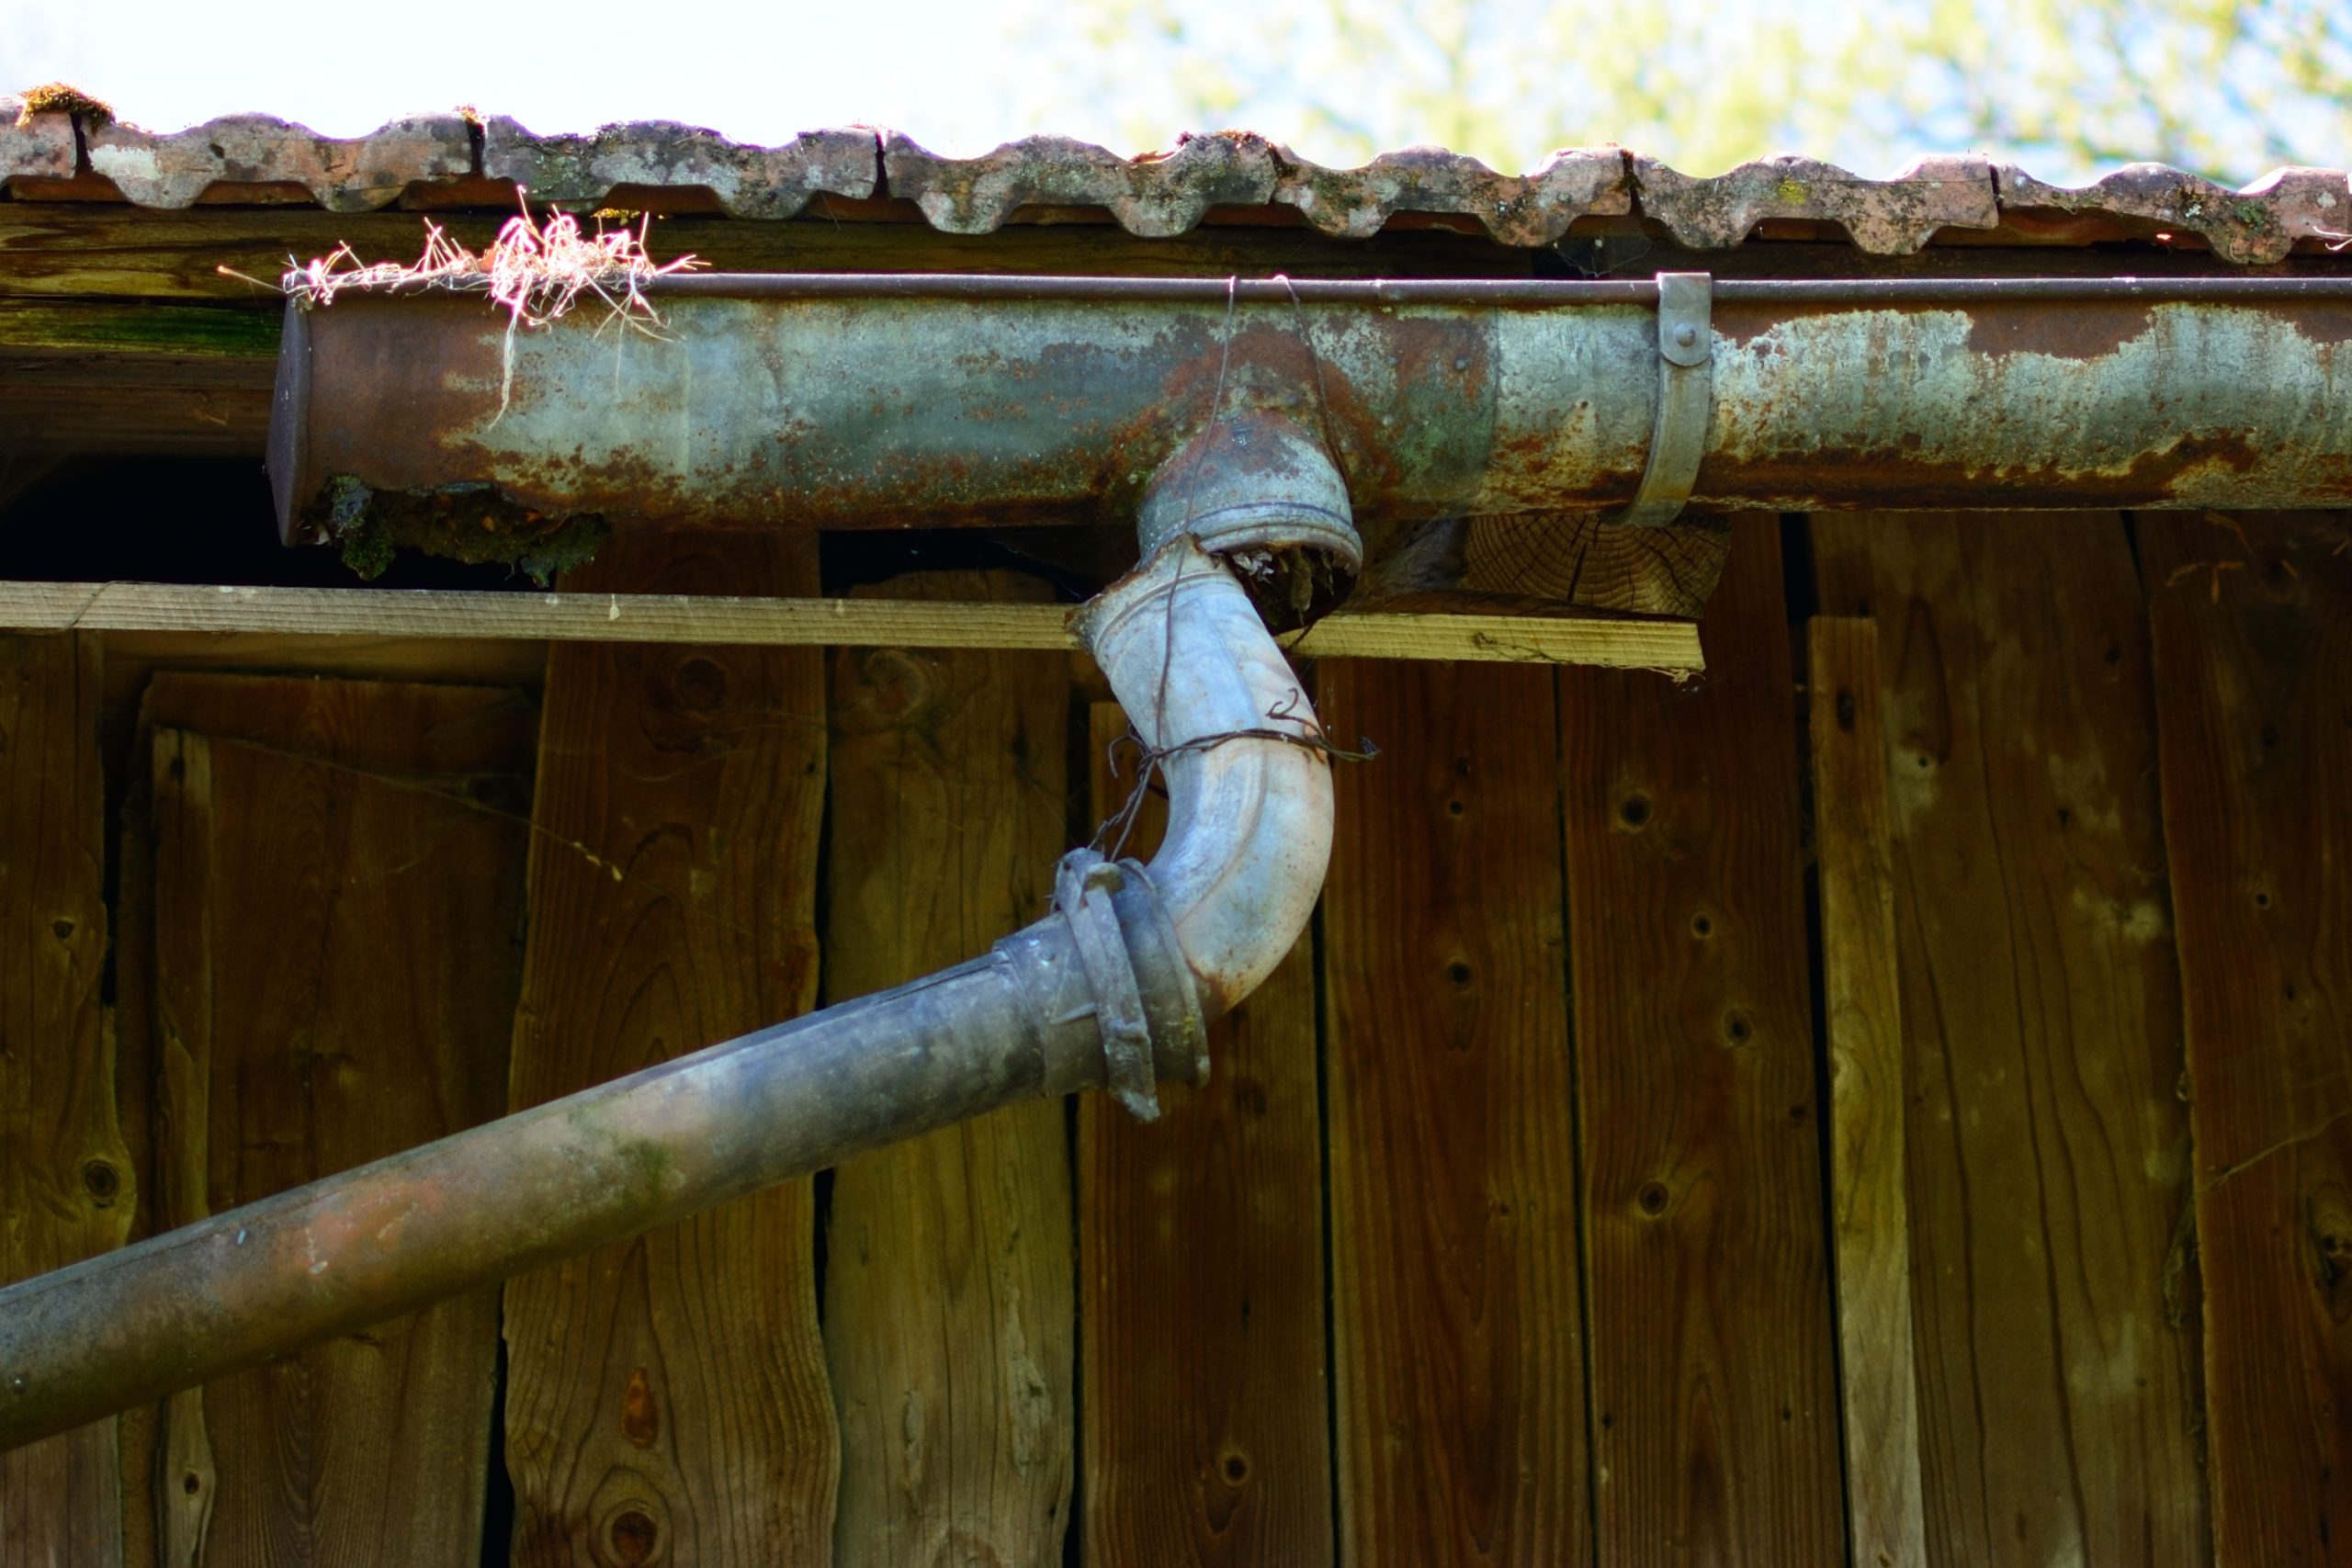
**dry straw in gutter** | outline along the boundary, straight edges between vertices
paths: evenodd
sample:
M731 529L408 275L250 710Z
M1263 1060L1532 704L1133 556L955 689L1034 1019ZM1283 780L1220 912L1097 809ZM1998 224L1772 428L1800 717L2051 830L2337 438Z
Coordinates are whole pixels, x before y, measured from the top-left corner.
M637 228L599 226L591 234L570 214L556 212L542 222L533 218L526 202L520 215L508 220L486 252L475 254L428 220L424 252L414 263L362 264L348 243L283 274L282 291L307 308L329 306L341 291L437 290L482 293L509 314L501 401L502 415L511 391L513 335L517 330L544 328L569 312L586 295L606 306L607 321L658 337L661 319L642 292L642 284L654 277L699 268L706 265L689 255L657 264L646 249L651 215L641 215Z

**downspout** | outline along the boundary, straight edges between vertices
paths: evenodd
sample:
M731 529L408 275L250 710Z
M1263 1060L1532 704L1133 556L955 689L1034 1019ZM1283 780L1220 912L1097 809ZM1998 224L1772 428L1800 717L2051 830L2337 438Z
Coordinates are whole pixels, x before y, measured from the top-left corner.
M1108 1086L1137 1115L1156 1115L1155 1080L1202 1081L1207 1024L1239 1002L1283 957L1305 927L1319 892L1331 845L1331 779L1313 708L1239 581L1213 550L1328 552L1342 570L1354 564L1344 485L1313 442L1283 431L1281 461L1237 475L1229 434L1214 430L1159 491L1146 559L1081 611L1079 629L1164 773L1170 799L1169 832L1148 866L1074 851L1060 865L1053 913L964 965L747 1036L0 1291L0 1450L17 1446L839 1162L843 1156L1028 1099Z

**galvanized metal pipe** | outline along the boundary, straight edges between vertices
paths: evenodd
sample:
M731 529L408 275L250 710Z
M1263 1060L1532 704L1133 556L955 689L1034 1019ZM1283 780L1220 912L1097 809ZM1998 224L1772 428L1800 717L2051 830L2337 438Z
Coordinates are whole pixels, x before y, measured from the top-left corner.
M1145 1077L1193 1081L1205 1069L1203 1025L1241 998L1290 949L1315 903L1330 845L1330 784L1312 710L1238 582L1189 539L1180 539L1098 602L1086 627L1117 694L1167 757L1170 832L1151 865L1102 875L1091 911L1063 908L966 965L726 1043L0 1292L0 1450L13 1447L835 1163L843 1156L1027 1098L1098 1087L1109 1077L1103 994L1080 937L1083 919L1120 949L1148 1043Z
M1639 484L1652 436L1657 382L1651 280L1447 282L707 276L660 281L661 340L600 327L592 312L514 335L481 299L359 294L289 316L271 457L289 538L322 536L337 475L377 491L424 493L486 480L531 515L598 514L619 525L826 526L1126 520L1159 466L1217 420L1250 411L1281 416L1328 439L1374 554L1385 530L1428 518L1621 505ZM2352 379L2352 277L1781 281L1724 280L1714 289L1713 406L1690 502L1713 508L2317 506L2352 504L2352 423L2335 413Z

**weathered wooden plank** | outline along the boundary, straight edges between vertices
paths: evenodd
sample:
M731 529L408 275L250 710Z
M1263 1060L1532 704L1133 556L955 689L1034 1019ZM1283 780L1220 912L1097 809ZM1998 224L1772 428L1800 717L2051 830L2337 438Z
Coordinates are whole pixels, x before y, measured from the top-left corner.
M1400 214L1371 239L1332 239L1302 225L1292 209L1220 211L1185 234L1145 239L1123 233L1100 209L1028 209L993 234L960 237L933 231L905 203L818 200L797 220L778 222L682 214L656 217L650 249L662 259L692 253L724 271L926 271L1148 276L1525 276L1537 253L1433 225L1430 215ZM0 294L26 297L255 301L285 269L289 256L309 260L348 242L365 260L404 259L418 254L424 235L419 212L330 213L307 205L142 209L117 201L32 200L33 187L22 179L0 217ZM1700 267L1727 276L2112 275L2115 260L2094 241L2144 237L2129 224L2071 218L2057 235L2012 215L2001 231L1950 231L1916 256L1865 256L1837 233L1707 251L1684 250L1630 217L1579 219L1557 251L1571 266L1599 272ZM422 188L409 200L434 206L433 220L479 251L514 211L503 193L472 182L462 195L481 210L449 210L451 193ZM2132 257L2133 268L2148 274L2199 275L2223 270L2208 252L2177 248ZM2287 269L2324 271L2332 257L2296 256Z
M1830 1061L1830 1210L1835 1249L1849 1538L1854 1562L1871 1568L1928 1562L1919 1461L1904 1128L1908 1104L1894 905L1893 852L1876 624L1863 617L1816 617L1809 627L1810 718L1826 1022Z
M528 775L537 710L522 692L452 685L284 679L153 671L142 660L108 658L106 670L107 711L138 701L136 725L108 752L130 762L121 812L114 962L122 1126L137 1158L147 1159L154 1145L150 1111L164 1081L155 1035L155 818L149 736L159 727L246 741L371 772L483 776L483 784ZM174 1401L177 1421L161 1422L162 1409L125 1413L122 1451L126 1560L134 1563L189 1561L203 1543L216 1483L198 1391ZM175 1060L164 1124L188 1145L175 1154L201 1162L205 1147L188 1119L187 1057ZM160 1223L165 1228L201 1216L207 1207L199 1182L182 1180ZM196 847L175 837L175 862L184 902L202 903L190 863ZM134 1237L158 1229L160 1193L152 1180L141 1193L133 1225ZM176 1468L163 1463L167 1445L184 1461ZM186 811L185 791L175 791L175 810Z
M53 636L0 637L0 1283L43 1272L119 1246L128 1238L140 1171L119 1129L114 1048L99 997L107 938L103 890L103 794L96 728L100 653L85 637ZM0 1563L9 1568L112 1568L122 1561L116 1421L108 1419L0 1457Z
M1061 1103L1025 1103L846 1162L836 1171L827 1227L826 1343L842 1423L842 1481L835 1554L842 1564L1059 1562L1072 1489L1075 1348L1069 1158ZM834 656L826 988L829 1001L846 1000L962 962L1045 911L1067 832L1068 682L1063 661L1048 655L879 649ZM1012 575L926 574L885 586L886 593L1017 600L1044 585Z
M2195 1135L2196 1240L2204 1299L2207 1447L2217 1561L2226 1565L2352 1563L2352 545L2340 517L2247 517L2224 528L2198 517L2142 515L2137 524L2153 621L2165 832L2176 901L2188 1031L2186 1090Z
M1210 1035L1211 1079L1202 1089L1161 1084L1159 1121L1140 1124L1106 1094L1082 1097L1078 1112L1085 1559L1106 1568L1203 1563L1316 1568L1333 1560L1313 940L1303 936L1280 968ZM1136 771L1114 781L1104 761L1129 727L1116 703L1091 708L1092 818L1106 821L1124 805ZM1164 810L1142 816L1124 853L1145 860L1159 844Z
M214 865L209 744L153 753L149 737L152 879L146 890L149 1042L145 1049L155 1079L152 1119L154 1228L164 1232L209 1215L209 1101L212 1081L209 1030L175 1027L175 1018L207 1020L211 1016L213 967L198 945L212 935L209 924L186 922L180 958L167 971L160 961L161 924L154 894L169 886L184 908L208 909ZM199 1385L165 1400L153 1470L146 1483L155 1487L156 1533L162 1568L197 1568L207 1543L219 1482ZM124 956L137 958L141 947L135 943Z
M1321 672L1326 728L1350 743L1365 735L1382 749L1377 761L1339 768L1334 857L1322 908L1340 1552L1348 1562L1577 1563L1592 1561L1575 1206L1575 1151L1562 931L1557 791L1550 686L1542 671L1360 665Z
M512 1104L523 1108L798 1014L815 1000L814 890L825 750L820 657L745 648L578 647L555 649L548 670L530 882L531 921L512 1077ZM516 1494L518 1562L824 1563L828 1559L839 1454L816 1321L811 1185L798 1181L514 1280L506 1287L507 1458ZM566 591L808 592L815 553L807 540L676 536L616 542Z
M270 415L272 361L201 350L187 354L90 346L82 348L9 351L10 376L0 386L0 451L20 456L61 456L82 452L243 455L263 451Z
M1081 275L1363 276L1527 276L1532 253L1470 236L1428 230L1386 232L1371 241L1329 238L1295 224L1259 229L1208 224L1178 236L1140 240L1103 222L1012 224L986 236L943 235L921 222L848 221L813 210L801 220L780 222L681 216L657 218L650 248L662 258L691 254L729 271L926 271ZM294 257L308 261L347 243L367 261L413 258L424 243L423 220L413 212L336 213L294 207L150 211L118 204L41 203L18 199L0 212L0 297L270 302L270 289ZM491 211L434 213L434 221L477 252L486 247L514 209L503 201Z
M1561 755L1581 1115L1600 1562L1614 1564L1835 1562L1843 1557L1837 1404L1820 1180L1790 658L1775 520L1748 513L1736 520L1730 565L1702 626L1714 675L1693 689L1645 676L1568 673L1560 682Z
M1012 604L638 594L495 592L0 581L0 629L104 631L112 635L209 633L262 639L300 658L300 638L329 651L359 638L411 639L427 649L437 638L1053 649L1076 649L1067 607L1048 602ZM1291 649L1298 657L1460 660L1510 662L1585 662L1622 668L1688 671L1701 667L1696 629L1686 622L1400 610L1331 615L1309 629Z
M141 1240L156 1230L153 1112L158 1085L154 1046L153 814L146 748L141 744L133 767L123 769L123 752L106 733L107 703L101 699L102 755L107 774L122 780L117 845L117 885L112 920L118 1122L138 1179L126 1241ZM162 1559L158 1480L164 1406L159 1404L125 1411L118 1417L119 1483L124 1562L136 1568L159 1568Z
M278 309L224 308L220 306L12 299L0 290L0 350L20 366L29 356L112 355L126 365L144 360L220 359L265 367L276 362L282 314Z
M174 1222L228 1209L494 1118L504 1104L504 1052L516 991L530 715L505 693L235 682L234 739L164 728L153 738L158 866L202 870L156 885L153 942L161 1050L187 1067L169 1075L162 1163L172 1171ZM479 1561L497 1344L496 1294L484 1291L213 1383L168 1407L165 1451L210 1456L193 1518L175 1509L166 1543L209 1564L378 1562L394 1541L401 1562L465 1564ZM435 750L433 737L411 721L422 709L462 722L488 716L499 738L481 738L509 774L427 773L409 760ZM365 731L371 757L350 762L294 749L321 727Z
M1620 612L1698 618L1702 613L1728 558L1730 529L1721 518L1688 520L1667 525L1630 523L1590 512L1539 512L1507 515L1474 516L1466 521L1461 586L1470 591L1521 594Z
M1822 609L1877 618L1911 1108L1906 1132L1926 1517L1935 1562L2202 1562L2203 1492L2196 1466L2195 1331L2168 1292L2186 1192L2187 1124L2181 1105L2178 977L2169 943L2143 609L2127 540L2113 513L1815 517L1813 526Z

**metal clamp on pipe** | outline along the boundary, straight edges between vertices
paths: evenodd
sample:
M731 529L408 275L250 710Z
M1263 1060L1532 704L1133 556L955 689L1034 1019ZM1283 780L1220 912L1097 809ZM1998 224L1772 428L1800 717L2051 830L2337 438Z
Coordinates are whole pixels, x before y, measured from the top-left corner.
M1133 862L1112 863L1091 849L1079 849L1065 856L1057 868L1055 903L1069 927L1072 942L1094 998L1094 1015L1101 1033L1107 1088L1128 1111L1145 1122L1159 1117L1152 1038L1139 982L1113 899L1141 869ZM1197 1020L1197 1002L1189 1009Z
M1712 276L1704 272L1658 273L1657 344L1659 356L1659 386L1653 434L1644 474L1633 502L1612 521L1645 526L1664 525L1679 515L1692 491L1709 432L1713 410Z

